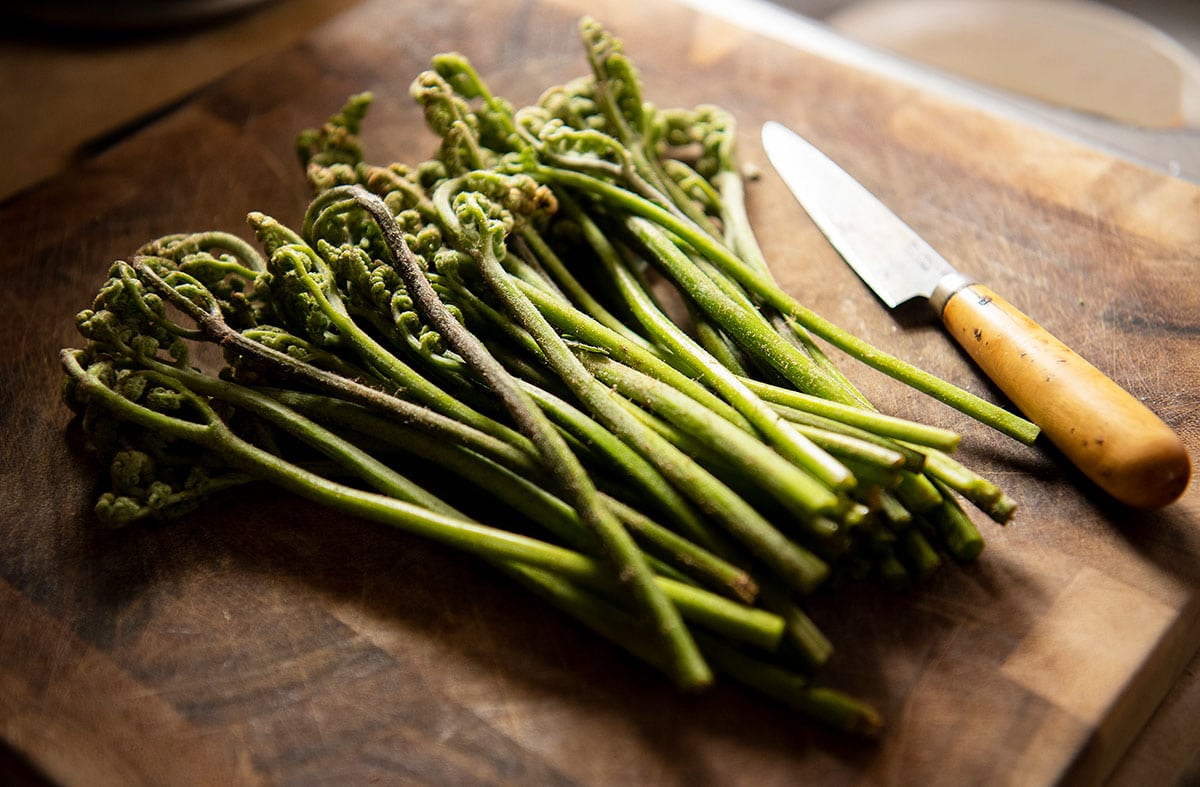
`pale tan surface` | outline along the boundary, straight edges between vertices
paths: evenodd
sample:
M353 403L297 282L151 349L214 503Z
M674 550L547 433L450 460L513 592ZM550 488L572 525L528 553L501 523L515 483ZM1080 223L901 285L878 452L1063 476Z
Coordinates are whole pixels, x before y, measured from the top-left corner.
M987 84L1069 108L1148 128L1197 127L1200 123L1200 61L1181 44L1132 15L1086 0L859 0L830 15L828 22L843 33L914 59Z

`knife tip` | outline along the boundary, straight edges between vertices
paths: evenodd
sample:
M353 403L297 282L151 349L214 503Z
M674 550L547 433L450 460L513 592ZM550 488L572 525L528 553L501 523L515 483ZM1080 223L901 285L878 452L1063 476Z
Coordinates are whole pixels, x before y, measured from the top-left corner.
M773 120L769 120L763 123L760 132L760 139L769 156L772 150L781 145L784 139L791 134L785 125Z

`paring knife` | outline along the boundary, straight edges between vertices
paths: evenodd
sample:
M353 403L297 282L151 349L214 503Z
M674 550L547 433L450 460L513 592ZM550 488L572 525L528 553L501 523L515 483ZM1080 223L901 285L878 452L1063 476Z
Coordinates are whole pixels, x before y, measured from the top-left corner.
M811 144L779 123L769 122L762 129L763 145L770 160L798 200L843 258L890 309L919 296L928 300L953 338L1044 435L1090 479L1117 500L1134 507L1153 508L1167 505L1182 494L1190 479L1190 459L1181 439L1141 402L992 290L960 273L862 185Z

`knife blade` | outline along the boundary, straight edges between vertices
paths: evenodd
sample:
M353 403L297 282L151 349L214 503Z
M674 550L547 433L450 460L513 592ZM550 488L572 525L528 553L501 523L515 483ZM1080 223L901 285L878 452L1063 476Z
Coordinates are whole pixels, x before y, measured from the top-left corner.
M1175 432L1139 400L987 286L957 271L951 264L861 184L809 142L773 120L762 127L762 143L770 161L807 213L843 258L889 309L918 297L928 300L949 333L1002 391L1080 471L1116 500L1137 508L1158 508L1177 500L1189 484L1191 469L1187 448Z

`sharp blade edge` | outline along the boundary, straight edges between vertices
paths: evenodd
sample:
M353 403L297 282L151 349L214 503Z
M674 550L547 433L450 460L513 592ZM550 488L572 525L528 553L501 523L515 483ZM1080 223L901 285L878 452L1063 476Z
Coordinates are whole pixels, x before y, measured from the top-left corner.
M772 121L763 126L762 139L768 158L808 214L850 266L890 309L916 297L928 298L943 277L954 272L954 268L914 231L854 178L810 143L781 124Z

